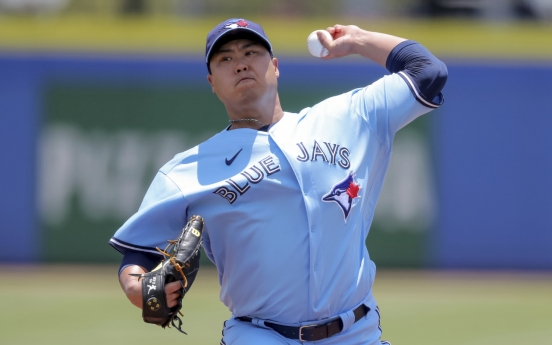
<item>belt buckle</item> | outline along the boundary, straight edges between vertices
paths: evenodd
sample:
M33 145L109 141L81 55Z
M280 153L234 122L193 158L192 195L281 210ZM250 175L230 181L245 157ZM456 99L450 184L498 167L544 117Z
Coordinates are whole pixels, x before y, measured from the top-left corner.
M309 340L302 339L302 332L303 328L314 327L318 326L316 325L312 324L314 325L305 325L300 327L299 330L299 340L302 341L307 341Z

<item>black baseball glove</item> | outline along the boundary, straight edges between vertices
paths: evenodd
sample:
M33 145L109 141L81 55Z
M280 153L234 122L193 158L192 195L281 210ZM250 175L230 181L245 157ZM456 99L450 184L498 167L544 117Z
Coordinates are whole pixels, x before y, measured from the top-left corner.
M178 315L182 307L182 299L192 286L199 268L200 252L200 248L202 244L203 218L199 216L192 216L177 240L169 240L169 245L163 250L157 248L166 258L157 269L147 273L134 275L142 279L143 320L147 323L151 323L159 325L164 328L171 325L183 333L186 334L181 328L182 322ZM166 300L165 285L175 281L180 281L182 286L177 305L169 309Z

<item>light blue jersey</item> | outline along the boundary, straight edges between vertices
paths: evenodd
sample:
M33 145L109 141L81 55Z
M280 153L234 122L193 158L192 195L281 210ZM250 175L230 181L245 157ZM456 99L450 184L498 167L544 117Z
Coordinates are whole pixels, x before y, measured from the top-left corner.
M111 240L111 244L124 253L128 249L156 253L155 247L164 247L168 239L177 238L190 215L200 215L205 218L204 249L217 268L221 286L220 299L235 316L248 316L290 325L337 316L373 299L371 293L376 267L370 259L365 243L390 159L393 137L399 129L437 105L419 103L403 77L393 74L376 81L373 85L330 98L297 114L288 112L266 132L249 129L224 130L201 144L177 156L161 168L150 187L138 212L119 229Z

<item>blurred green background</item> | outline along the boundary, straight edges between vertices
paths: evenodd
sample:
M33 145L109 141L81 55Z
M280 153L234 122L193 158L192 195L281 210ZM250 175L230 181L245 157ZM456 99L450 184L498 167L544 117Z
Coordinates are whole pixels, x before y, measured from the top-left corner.
M128 302L117 282L115 266L67 266L0 267L0 296L3 301L3 311L0 315L0 343L14 345L41 344L53 345L78 344L86 345L174 343L183 344L220 344L222 322L229 317L229 312L218 300L218 283L215 269L209 268L201 269L197 279L183 303L183 328L189 335L184 335L173 329L164 329L142 322L140 311ZM386 270L378 273L374 290L382 315L383 338L395 344L420 345L489 345L550 344L552 337L552 293L550 276L542 274L482 272L446 272Z
M44 158L60 139L71 139L60 147L77 144L80 149L106 153L107 160L122 147L138 147L142 153L130 152L145 159L144 175L131 177L138 182L115 203L121 208L111 208L110 194L94 193L94 188L71 190L67 208L59 212L55 202L48 167L38 163L36 198L41 247L40 260L50 264L24 265L7 261L0 265L0 296L5 304L0 313L0 344L142 344L178 342L193 344L219 344L222 323L230 314L218 299L219 286L214 268L205 265L184 305L184 327L189 336L142 323L139 311L126 300L117 282L115 262L121 257L106 244L109 237L136 208L154 171L172 155L203 140L224 125L224 110L205 85L133 85L96 85L50 81L43 95L37 162ZM469 1L425 0L268 1L234 0L0 0L0 55L21 56L22 60L35 56L75 56L91 59L107 56L124 61L154 57L202 59L207 31L228 17L245 17L262 24L279 57L309 59L304 40L311 31L337 23L350 24L420 41L440 58L457 61L530 65L549 64L552 59L552 1L513 0L509 1L477 0ZM417 147L421 161L418 176L430 176L411 183L424 191L415 214L424 216L422 220L401 213L400 204L392 201L399 191L386 181L368 244L379 270L374 289L382 312L383 337L396 345L440 344L465 345L537 343L552 344L552 275L548 272L500 271L423 271L427 238L435 221L431 152L428 146L430 122L423 117L397 135L397 157L409 153L408 148ZM288 110L296 111L330 94L327 89L308 90L288 88L281 93ZM401 181L403 167L397 159L393 160L387 181ZM202 113L202 117L181 117L182 113ZM61 175L59 183L68 185Z

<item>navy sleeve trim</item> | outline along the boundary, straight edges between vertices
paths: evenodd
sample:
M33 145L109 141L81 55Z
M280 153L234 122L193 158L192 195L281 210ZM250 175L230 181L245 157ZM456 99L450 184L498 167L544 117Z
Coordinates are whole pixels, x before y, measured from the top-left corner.
M116 237L112 237L109 242L110 245L120 252L120 253L125 254L130 250L147 253L150 254L154 254L160 257L161 258L164 256L154 248L135 245L131 244L115 238Z
M396 73L403 78L418 101L425 106L432 108L437 108L444 102L444 98L441 92L448 78L448 72L445 64L439 60L420 44L414 41L409 40L401 43L394 48L389 55L386 62L386 68L392 73Z
M442 105L444 101L443 95L439 92L435 100L432 102L425 100L423 96L419 93L417 86L405 72L402 71L397 74L403 78L414 95L417 101L427 107L435 109Z

